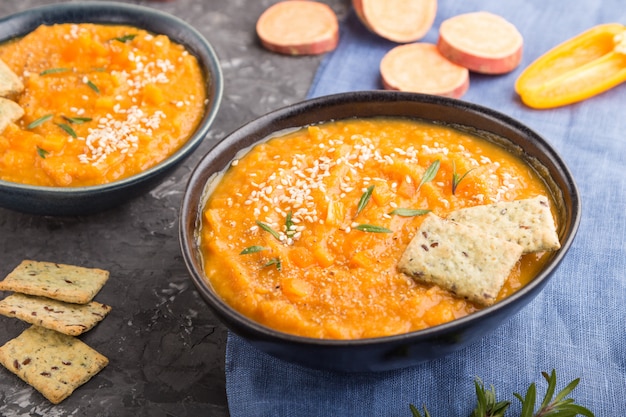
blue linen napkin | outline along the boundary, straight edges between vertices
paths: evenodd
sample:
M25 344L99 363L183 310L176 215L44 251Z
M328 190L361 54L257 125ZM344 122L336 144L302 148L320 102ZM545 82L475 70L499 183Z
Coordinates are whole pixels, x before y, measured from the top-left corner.
M626 172L626 84L581 103L551 110L533 110L522 105L513 90L515 80L523 68L544 52L563 41L597 24L612 22L626 23L626 7L622 0L573 0L568 2L537 0L481 0L441 1L435 23L423 41L436 43L438 27L442 20L461 13L484 10L500 15L516 25L526 40L522 65L510 74L498 76L471 75L471 85L463 100L494 108L523 122L543 136L561 153L577 181L583 200L583 217L577 237L570 251L545 289L533 302L487 337L466 349L438 360L398 371L347 374L313 370L281 361L258 351L233 333L229 335L226 357L227 390L230 412L233 417L266 416L410 416L409 404L426 405L433 417L468 416L475 404L474 379L479 376L487 386L494 384L501 399L513 401L508 416L520 415L519 402L511 394L524 393L530 382L538 382L538 397L544 394L546 385L540 373L557 369L558 389L579 376L582 381L571 396L600 416L626 416ZM309 93L313 97L340 92L382 88L377 67L383 54L396 45L369 33L352 12L342 24L340 45L321 64Z

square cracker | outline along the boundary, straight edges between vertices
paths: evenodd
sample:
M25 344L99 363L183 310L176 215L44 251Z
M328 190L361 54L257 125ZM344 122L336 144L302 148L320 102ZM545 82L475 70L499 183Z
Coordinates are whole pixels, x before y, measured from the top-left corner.
M0 60L0 97L5 97L13 95L22 92L24 89L24 85L17 74L11 70L8 66L4 61Z
M8 99L0 97L0 133L4 132L8 125L17 121L24 115L24 111L20 105Z
M411 276L418 282L438 285L458 296L484 306L494 305L498 294L508 276L520 257L523 249L520 245L483 233L480 229L443 219L433 214L429 214L422 223L419 229L400 259L398 267L401 271Z
M548 199L544 196L538 196L533 198L504 202L488 205L481 205L457 210L448 214L447 219L460 223L473 225L495 236L520 245L524 248L524 253L556 250L560 248L560 244Z
M108 364L108 359L75 337L67 335L37 326L31 326L16 338L9 341L0 348L0 363L36 389L52 403L57 404L72 394L74 390L86 382Z
M43 297L31 296L19 293L15 293L0 301L0 314L10 317L14 317L31 324L37 325L69 335L77 336L91 329L104 318L111 310L110 306L95 301L85 304L72 304Z
M12 291L26 294L46 297L71 303L85 304L91 301L108 279L110 272L100 269L75 266L46 262L41 262L29 260L23 260L0 284L0 291Z

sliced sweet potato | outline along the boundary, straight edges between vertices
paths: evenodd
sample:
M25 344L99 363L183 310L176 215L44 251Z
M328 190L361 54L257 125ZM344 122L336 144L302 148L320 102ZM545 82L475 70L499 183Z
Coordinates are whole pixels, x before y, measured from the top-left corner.
M485 74L501 74L509 72L516 68L521 61L523 46L523 38L515 26L500 16L487 12L475 12L460 15L450 18L442 22L439 31L438 47L441 53L452 62L465 67L472 71Z
M369 30L386 39L399 43L408 43L417 41L424 37L433 24L437 9L437 0L352 0L353 6L359 18Z
M398 46L389 51L383 58L380 65L380 72L385 89L438 95L456 98L460 98L469 88L469 71L464 67L454 64L440 54L436 45L428 43L415 43Z
M262 13L257 22L256 30L262 44L267 49L274 52L290 55L308 55L321 54L335 49L339 40L339 26L337 16L329 6L319 2L303 0L290 0L277 3L271 6Z

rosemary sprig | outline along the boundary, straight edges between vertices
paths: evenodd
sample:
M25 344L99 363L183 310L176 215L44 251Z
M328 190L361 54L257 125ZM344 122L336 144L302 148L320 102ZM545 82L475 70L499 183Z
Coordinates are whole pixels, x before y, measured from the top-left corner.
M477 378L474 382L477 400L477 404L470 417L504 417L506 411L510 405L510 401L497 401L495 389L492 385L490 390L486 390L484 385L481 380Z
M555 396L556 386L556 371L552 370L550 376L545 372L541 373L548 383L547 389L542 402L538 410L534 410L536 403L536 387L534 382L529 386L524 397L517 393L512 394L521 402L522 408L520 417L574 417L579 415L587 417L595 417L593 412L583 406L575 404L573 399L567 397L576 387L581 379L573 380ZM504 417L509 406L510 401L497 401L494 386L488 391L478 378L474 381L476 394L476 405L470 417ZM429 412L424 404L423 408L426 415L423 416L414 405L410 404L410 409L413 417L430 417Z
M39 73L40 76L44 76L47 75L60 73L67 72L71 70L70 68L60 67L56 67L58 68L51 68L44 70Z
M418 409L412 404L410 404L410 409L412 413L412 416L415 417L431 417L431 416L426 407L427 406L423 406L424 412L425 414L422 416L422 415Z
M43 159L47 158L46 157L49 153L50 152L46 150L37 146L37 152L39 156Z
M536 390L534 382L530 385L524 398L519 393L514 393L515 397L522 403L522 411L520 417L527 417L572 416L582 415L588 417L594 417L593 413L585 407L575 404L573 399L567 397L576 387L580 381L579 377L572 381L554 397L554 393L556 389L556 373L554 369L549 376L546 372L542 372L543 376L548 383L548 388L539 409L535 413L534 409L535 405Z
M55 123L55 124L67 133L74 138L77 138L77 134L76 133L68 124L60 123Z
M374 189L374 185L370 185L362 195L358 203L356 212L354 216L355 219L367 205L371 198Z
M393 231L387 228L380 226L368 224L359 224L355 226L352 228L363 232L374 233L393 233Z
M63 119L72 124L82 124L87 122L92 121L92 118L86 117L75 117L61 116Z
M269 248L262 246L256 245L252 245L254 246L250 246L244 249L238 254L243 255L249 254L256 253L263 251L270 249Z
M260 228L269 233L275 238L280 241L281 241L281 237L279 233L273 229L266 223L257 220L256 223Z
M282 272L282 263L279 257L277 257L269 260L263 267L267 267L275 265L277 270L280 272L281 270Z
M401 208L397 208L395 209L388 214L391 215L396 215L404 217L409 217L422 216L432 211L428 209L417 209Z
M285 235L289 238L293 238L293 237L296 233L296 226L292 219L293 215L292 211L289 211L286 216L285 223Z
M94 91L99 94L100 92L99 88L90 80L85 77L84 81L86 85Z
M53 117L53 114L47 114L35 120L28 125L27 124L27 129L33 129L49 120Z
M476 168L473 168L467 171L461 176L460 177L456 171L456 167L454 161L453 162L453 173L452 190L452 194L454 195L459 184L469 173L475 169Z
M432 181L436 175L439 169L440 165L440 160L438 159L434 161L433 161L429 167L428 167L423 176L418 186L417 190L418 192L421 187L421 186L428 182Z
M125 42L131 41L138 35L136 34L129 34L113 38L112 40L118 41L122 43L127 43Z

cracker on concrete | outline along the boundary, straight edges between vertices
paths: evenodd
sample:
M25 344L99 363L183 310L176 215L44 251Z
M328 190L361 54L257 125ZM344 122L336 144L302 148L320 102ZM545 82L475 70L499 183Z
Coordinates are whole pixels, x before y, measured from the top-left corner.
M0 97L0 133L4 132L4 131L10 123L13 123L20 119L24 114L24 110L15 102L5 98Z
M69 335L77 336L91 329L104 318L111 310L110 306L94 301L84 304L68 303L43 297L31 296L19 293L15 293L0 301L0 314L10 317L14 317L31 324L37 325Z
M464 225L443 219L433 214L429 214L422 223L419 229L400 259L398 267L401 271L411 276L418 282L437 285L460 297L484 306L492 305L496 300L499 292L522 253L522 246L487 234L475 227Z
M495 236L520 245L524 248L524 253L556 250L560 248L560 243L555 224L550 208L549 201L544 195L532 198L459 209L448 214L447 219L460 223L474 225Z
M108 364L108 359L75 337L67 335L37 326L31 326L20 335L0 347L0 363L38 391L52 403L58 404L72 394L77 388L85 383Z
M19 93L24 90L24 85L19 76L8 67L4 61L0 60L0 97L8 97Z
M11 291L50 298L71 303L85 304L91 301L108 279L109 271L95 268L90 268L47 262L42 262L30 260L23 260L0 284L0 291Z

